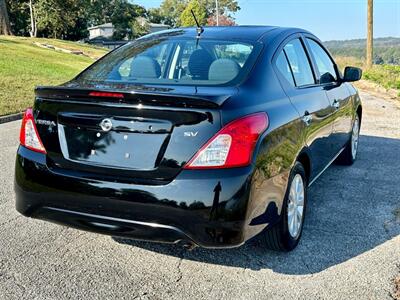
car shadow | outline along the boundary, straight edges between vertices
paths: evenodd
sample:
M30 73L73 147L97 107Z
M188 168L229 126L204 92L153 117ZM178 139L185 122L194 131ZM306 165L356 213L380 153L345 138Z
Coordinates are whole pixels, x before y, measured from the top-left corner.
M352 167L332 165L310 189L307 215L302 238L298 246L294 251L287 253L274 252L264 249L260 238L255 238L239 248L218 250L214 250L197 248L192 251L182 251L181 246L137 241L119 238L114 238L115 241L166 255L180 257L187 260L256 270L269 269L279 273L288 274L311 274L316 273L370 251L396 236L400 234L400 175L398 171L400 166L400 139L395 139L361 135L358 158Z

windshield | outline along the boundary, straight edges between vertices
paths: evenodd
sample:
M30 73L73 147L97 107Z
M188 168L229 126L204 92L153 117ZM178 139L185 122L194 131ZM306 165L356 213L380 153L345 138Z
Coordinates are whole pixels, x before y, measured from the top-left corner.
M155 38L137 41L121 47L94 64L78 76L77 80L106 83L158 84L203 85L214 85L233 84L245 76L253 65L257 55L254 44L235 41L214 40L181 38Z

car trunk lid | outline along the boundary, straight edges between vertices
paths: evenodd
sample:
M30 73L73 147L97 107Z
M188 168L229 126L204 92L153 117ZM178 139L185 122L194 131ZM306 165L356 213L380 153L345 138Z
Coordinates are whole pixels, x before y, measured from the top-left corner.
M158 91L132 91L118 90L118 98L106 93L116 93L108 90L97 90L96 96L90 96L94 89L79 89L68 87L47 88L42 86L36 90L35 117L38 130L48 154L47 158L49 167L58 172L68 172L73 176L77 171L90 178L113 178L119 180L154 182L162 182L172 180L186 163L198 150L211 137L221 128L219 108L234 90L230 88L211 94L196 94L192 96L183 95L188 91L162 93Z

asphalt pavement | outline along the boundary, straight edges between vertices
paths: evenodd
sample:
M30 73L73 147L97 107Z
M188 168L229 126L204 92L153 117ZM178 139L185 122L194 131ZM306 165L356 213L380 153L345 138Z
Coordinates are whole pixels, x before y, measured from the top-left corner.
M362 93L364 112L358 159L352 167L331 166L309 191L309 202L303 237L298 247L290 253L279 253L263 249L257 239L237 249L223 250L196 249L190 252L174 245L164 245L118 239L77 230L20 216L14 208L15 197L13 190L15 152L17 148L20 121L0 124L0 299L242 299L391 299L394 287L393 280L400 272L400 109L393 102Z

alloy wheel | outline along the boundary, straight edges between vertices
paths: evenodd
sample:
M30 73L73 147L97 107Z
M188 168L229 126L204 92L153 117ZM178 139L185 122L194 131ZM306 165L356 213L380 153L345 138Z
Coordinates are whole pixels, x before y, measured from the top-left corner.
M354 122L353 127L351 141L351 152L353 160L355 160L357 155L358 144L359 140L359 120L357 117Z
M289 194L287 214L288 225L288 229L290 234L293 238L297 238L300 233L303 220L304 208L304 204L305 190L303 178L300 174L296 174L292 180Z

